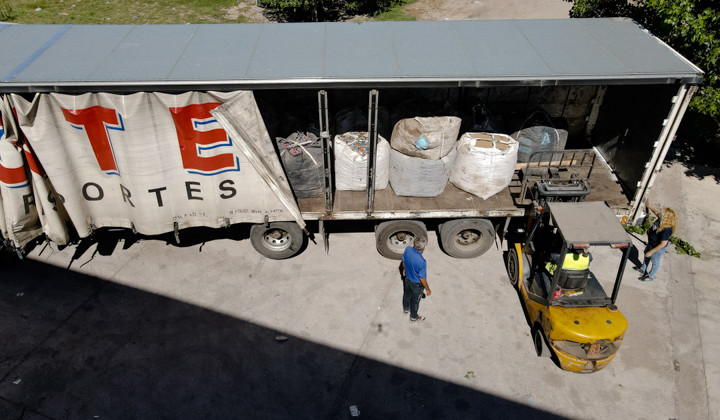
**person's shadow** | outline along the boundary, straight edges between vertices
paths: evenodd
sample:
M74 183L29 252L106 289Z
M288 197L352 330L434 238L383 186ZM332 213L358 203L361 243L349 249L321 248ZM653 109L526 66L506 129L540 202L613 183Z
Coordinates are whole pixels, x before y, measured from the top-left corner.
M641 255L641 248L634 246L630 251L628 259L633 264L637 267L640 267L643 263L644 250ZM642 243L642 251L647 247L647 242L643 239L637 236L636 234L631 233L629 234Z

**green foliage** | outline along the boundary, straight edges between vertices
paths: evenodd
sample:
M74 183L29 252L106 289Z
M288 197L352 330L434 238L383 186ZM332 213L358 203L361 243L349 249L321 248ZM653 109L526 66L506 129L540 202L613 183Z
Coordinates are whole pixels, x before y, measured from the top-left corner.
M654 12L647 23L650 30L664 40L679 52L706 72L705 79L703 85L692 101L691 107L704 114L712 116L719 125L720 123L720 11L711 1L703 0L648 0L648 8Z
M670 238L670 242L675 245L677 254L683 254L698 258L701 258L701 254L697 251L690 244L679 238L673 236Z
M325 2L322 0L264 0L263 5L265 9L282 19L288 21L314 21L318 20L317 11L322 10Z
M141 0L0 0L0 20L28 24L148 24L225 23L247 21L243 14L249 9L255 7L257 0L156 0L151 3ZM263 10L275 20L282 21L333 21L346 19L358 15L362 15L379 20L412 20L397 10L401 7L417 0L262 0Z
M6 22L10 22L14 20L17 16L9 2L6 0L0 0L0 21Z
M0 19L3 8L3 2L11 3L14 15L12 21L18 23L33 24L151 24L218 23L238 22L238 19L228 16L228 10L233 7L242 9L255 5L255 0L158 0L151 4L142 0L66 0L62 1L52 0L0 0Z
M263 4L266 10L273 14L281 20L290 21L334 21L339 19L344 16L348 16L365 14L372 16L376 16L404 3L404 0L286 0L263 0Z
M571 17L604 17L623 16L631 18L641 24L706 72L703 85L690 103L691 110L710 117L715 121L715 136L720 132L720 10L716 4L716 0L639 0L635 1L621 0L571 0L573 4L570 14Z
M701 254L691 245L687 242L672 235L669 241L675 246L676 254L687 255L698 258L701 258ZM633 226L629 225L624 225L625 230L631 233L643 235L649 231L655 219L654 218L646 217L642 224Z
M570 17L575 18L621 17L628 17L640 22L645 12L644 7L646 0L641 0L630 3L626 0L573 0L573 5L570 11Z
M629 225L627 224L623 225L626 231L630 232L631 233L645 235L651 226L651 224L648 219L649 218L646 218L641 225Z
M415 21L416 18L405 14L398 10L388 10L390 11L383 12L375 16L375 21Z

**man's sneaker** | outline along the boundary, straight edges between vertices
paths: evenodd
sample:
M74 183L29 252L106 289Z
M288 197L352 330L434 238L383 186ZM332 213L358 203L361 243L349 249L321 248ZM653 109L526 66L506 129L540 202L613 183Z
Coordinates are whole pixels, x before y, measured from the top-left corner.
M426 318L422 316L418 316L418 318L416 319L410 318L410 321L411 323L420 322L424 321Z

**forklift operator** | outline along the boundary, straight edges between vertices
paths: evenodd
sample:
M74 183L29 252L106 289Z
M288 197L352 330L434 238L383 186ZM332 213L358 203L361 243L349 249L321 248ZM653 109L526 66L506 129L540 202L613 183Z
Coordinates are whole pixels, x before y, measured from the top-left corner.
M586 249L577 249L566 252L562 267L563 270L584 270L589 268L589 264L592 259L588 250ZM557 262L560 258L560 254L554 253L551 256L551 261L546 263L546 269L551 276L553 275L557 267Z

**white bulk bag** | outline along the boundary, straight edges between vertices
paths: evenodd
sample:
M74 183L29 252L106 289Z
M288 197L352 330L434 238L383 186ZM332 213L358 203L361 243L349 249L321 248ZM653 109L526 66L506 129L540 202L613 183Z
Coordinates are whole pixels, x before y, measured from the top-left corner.
M335 166L335 182L337 190L345 190L359 191L367 189L367 157L368 139L367 132L360 132L354 131L335 136L334 142ZM389 177L389 159L390 145L383 137L378 136L376 151L375 176L375 189L380 190L388 187Z
M406 155L429 159L439 159L447 155L454 148L460 129L461 119L457 117L443 116L445 117L417 117L400 120L394 127L391 137L391 144L392 148Z
M450 176L450 180L454 185L463 190L480 197L486 199L501 191L509 185L512 179L517 161L518 149L518 142L511 137L503 134L479 133L465 133L460 139L457 146L457 155L453 169Z
M438 160L420 158L406 155L396 150L390 150L390 183L395 195L417 197L434 197L440 195L444 190L447 183L456 158L456 151L453 147L450 153Z

